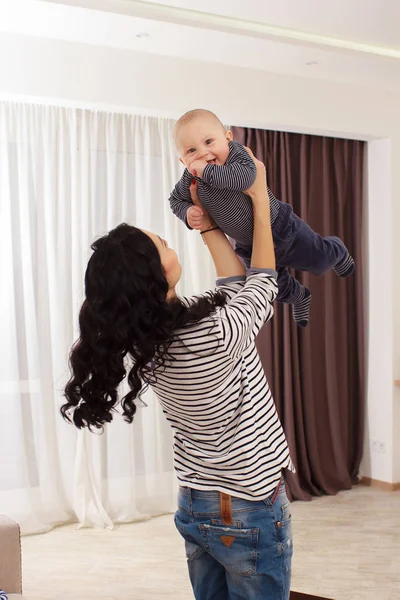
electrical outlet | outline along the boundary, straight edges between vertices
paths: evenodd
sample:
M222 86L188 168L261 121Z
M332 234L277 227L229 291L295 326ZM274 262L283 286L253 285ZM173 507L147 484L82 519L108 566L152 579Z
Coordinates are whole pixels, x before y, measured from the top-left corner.
M371 443L371 448L373 452L385 454L386 452L386 444L384 441L380 440L372 440Z

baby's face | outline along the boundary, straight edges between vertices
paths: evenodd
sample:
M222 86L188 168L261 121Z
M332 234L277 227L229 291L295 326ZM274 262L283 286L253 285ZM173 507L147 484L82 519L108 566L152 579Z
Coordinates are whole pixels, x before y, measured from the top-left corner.
M225 130L221 124L211 118L198 118L180 127L176 135L176 145L180 155L180 159L189 170L193 160L204 160L208 163L220 165L224 165L229 155L229 143L232 139L232 133Z

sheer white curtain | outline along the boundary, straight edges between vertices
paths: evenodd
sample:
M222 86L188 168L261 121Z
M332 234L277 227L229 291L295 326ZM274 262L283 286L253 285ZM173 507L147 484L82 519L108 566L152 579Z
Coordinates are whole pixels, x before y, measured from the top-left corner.
M83 278L92 240L124 220L152 230L167 238L179 254L183 267L181 293L190 294L213 286L214 273L209 258L198 235L188 231L171 213L167 197L181 172L172 143L172 120L67 108L3 102L0 106L0 264L1 268L0 323L1 356L0 365L0 511L19 521L24 533L44 531L59 523L77 519L81 525L102 526L144 518L174 510L176 485L172 467L172 435L154 395L149 391L144 399L148 406L139 409L133 425L127 425L118 414L102 436L78 431L63 421L59 413L63 386L68 377L68 352L77 335L77 319L83 292Z

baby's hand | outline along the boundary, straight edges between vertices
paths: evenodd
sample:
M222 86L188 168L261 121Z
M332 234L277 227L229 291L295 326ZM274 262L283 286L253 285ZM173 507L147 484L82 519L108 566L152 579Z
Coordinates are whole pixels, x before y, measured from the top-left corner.
M194 160L191 164L189 170L189 172L194 176L198 176L196 177L202 178L204 170L208 164L207 161L203 160Z
M193 229L198 230L202 230L203 224L203 219L204 213L202 209L198 206L192 206L188 209L186 217L188 225Z

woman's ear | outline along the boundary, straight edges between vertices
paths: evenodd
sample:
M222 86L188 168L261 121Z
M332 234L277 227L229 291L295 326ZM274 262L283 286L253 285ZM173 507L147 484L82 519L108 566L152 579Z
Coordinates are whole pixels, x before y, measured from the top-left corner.
M226 138L229 142L233 140L233 135L231 131L229 130L227 131L226 132Z

